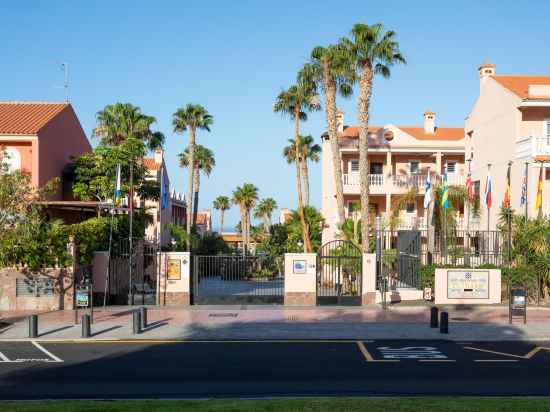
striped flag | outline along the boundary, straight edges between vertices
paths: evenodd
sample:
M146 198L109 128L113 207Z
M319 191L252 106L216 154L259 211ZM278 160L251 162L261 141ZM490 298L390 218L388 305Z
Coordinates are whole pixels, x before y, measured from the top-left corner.
M115 205L119 206L121 199L121 168L120 164L117 165L116 174L116 180L114 196L114 201Z
M507 209L509 209L511 205L511 164L509 164L508 167L505 185L504 197L502 206Z
M169 189L168 180L166 174L165 172L164 174L164 168L162 168L161 171L161 210L168 208L169 202Z
M485 202L488 209L492 208L492 180L489 172L488 172L486 180L485 191Z
M428 171L424 185L425 192L424 195L424 200L423 204L425 209L427 209L431 200L431 196L432 188L430 177L430 173Z
M444 208L447 209L449 208L448 195L449 195L448 184L447 172L447 168L445 166L445 169L443 183L442 203Z
M528 170L526 166L524 173L522 181L521 201L521 205L523 206L527 204L527 195L528 175Z
M535 209L537 209L539 217L542 215L542 201L543 181L543 164L541 164L537 187L537 192L535 205Z

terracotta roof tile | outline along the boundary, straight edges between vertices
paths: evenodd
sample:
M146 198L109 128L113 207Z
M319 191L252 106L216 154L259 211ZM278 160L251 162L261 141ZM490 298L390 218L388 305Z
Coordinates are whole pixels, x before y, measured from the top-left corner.
M494 75L493 79L523 99L541 99L541 96L529 96L529 85L550 85L550 76L540 76L518 75Z
M160 170L161 164L156 162L154 158L150 157L144 157L143 159L143 163L146 168L150 170L154 170L156 171Z
M456 141L460 140L464 138L464 129L462 128L435 127L435 134L426 134L423 127L396 126L406 133L419 140L433 140ZM358 138L359 130L358 126L348 126L340 136L342 138ZM368 126L369 133L377 133L383 128L379 126Z
M62 111L70 105L66 103L30 102L0 102L0 134L29 135L35 135L49 122Z

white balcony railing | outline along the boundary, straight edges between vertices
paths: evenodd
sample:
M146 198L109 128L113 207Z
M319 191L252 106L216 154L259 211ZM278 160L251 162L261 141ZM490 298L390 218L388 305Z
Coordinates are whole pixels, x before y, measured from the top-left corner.
M550 156L550 137L540 138L541 137L537 138L533 138L533 146L534 156Z
M425 185L426 175L396 175L386 176L382 174L371 174L369 177L369 187L380 190L399 191L408 190L412 188L416 188L420 191L422 191ZM343 174L343 184L350 189L355 190L359 190L360 182L360 177L358 173ZM463 176L459 174L448 174L448 185L464 185L465 181ZM431 180L432 184L442 183L443 177L439 175L432 175Z
M531 157L534 158L540 156L550 156L550 137L535 137L531 136L531 137L522 138L517 141L516 146L516 157L519 158Z
M343 179L344 185L360 186L360 178L359 173L351 173L349 174L344 174ZM380 186L384 185L384 175L378 174L369 175L369 186Z

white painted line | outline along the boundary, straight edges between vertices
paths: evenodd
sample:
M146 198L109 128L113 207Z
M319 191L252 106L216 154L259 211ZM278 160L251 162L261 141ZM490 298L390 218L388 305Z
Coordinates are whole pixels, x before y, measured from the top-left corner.
M43 347L38 343L35 341L31 341L32 344L40 350L51 358L55 362L63 362L63 360L54 355Z
M473 361L477 362L518 362L518 360L512 359L478 359Z
M0 353L0 357L1 361L0 362L11 362L1 351Z
M418 359L419 362L456 362L456 360L446 359Z

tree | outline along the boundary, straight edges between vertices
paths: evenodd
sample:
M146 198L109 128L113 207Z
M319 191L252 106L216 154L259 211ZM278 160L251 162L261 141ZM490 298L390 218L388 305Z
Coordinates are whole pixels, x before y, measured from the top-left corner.
M211 150L201 145L196 145L195 148L194 177L194 186L193 225L195 227L198 208L200 185L200 172L202 171L207 177L211 175L212 170L215 165L215 161L213 153ZM179 155L180 163L180 167L188 167L189 163L189 151L187 147L184 152Z
M151 125L157 121L154 117L143 114L140 108L128 103L116 103L107 106L96 114L97 125L93 132L93 136L101 138L100 142L104 145L111 146L117 146L127 139L132 138L142 140L150 151L163 146L164 140L164 135L160 132L151 132Z
M130 190L129 184L130 166L133 170L133 184L141 195L146 195L148 189L141 193L141 187L145 185L146 170L141 160L145 154L146 150L144 143L136 138L128 138L123 140L116 146L101 144L91 152L83 154L67 167L66 172L74 173L73 193L76 198L82 200L97 200L104 203L113 198L116 182L116 173L117 165L121 165L121 196L128 195Z
M397 34L393 31L385 31L381 22L370 26L366 24L355 24L351 31L351 39L343 38L340 43L347 51L354 63L359 81L359 94L357 100L357 109L359 124L359 155L361 212L362 228L362 239L368 239L369 229L368 221L369 209L369 177L368 154L368 129L370 105L370 101L372 94L374 75L379 74L386 78L390 77L390 67L397 63L402 63L406 62L399 49L399 45L395 38ZM363 252L368 253L368 241L363 241Z
M214 200L213 205L214 209L219 210L220 214L220 233L223 233L224 223L224 214L226 210L230 209L230 205L231 205L230 199L226 196L219 196Z
M188 152L189 164L194 164L196 132L198 128L210 132L210 127L213 123L213 118L202 105L188 103L185 107L178 108L174 114L172 122L174 132L177 133L189 132ZM187 233L191 235L191 224L193 213L193 207L192 202L194 191L194 172L193 168L189 168L188 189L187 222ZM190 247L190 242L187 246Z
M313 139L311 135L300 136L300 143L302 159L300 159L301 169L301 177L303 178L304 192L304 202L307 207L310 201L310 191L309 176L308 161L318 162L320 159L321 147L317 144L313 144ZM294 163L296 158L296 149L295 151L296 144L294 139L290 139L287 141L291 144L283 149L283 155L289 164Z
M350 96L353 91L352 86L355 79L355 75L349 53L340 45L331 45L327 47L315 47L311 54L311 62L305 65L299 73L299 78L307 82L312 82L316 88L324 91L324 104L329 140L331 146L337 204L338 218L337 225L342 223L345 218L343 187L343 179L339 146L337 136L337 112L336 97L337 93L344 97Z
M291 86L288 90L283 90L277 97L274 107L274 111L288 116L294 120L295 132L296 174L296 180L298 200L298 212L301 217L301 222L303 227L304 245L304 252L309 253L312 249L309 234L304 215L303 208L301 174L301 149L299 144L300 130L300 121L307 121L307 112L315 111L320 109L317 99L317 95L314 85L305 79L299 81L296 85Z
M262 219L264 224L264 231L269 234L272 222L272 214L274 210L278 208L276 201L272 198L269 197L261 200L256 207L253 217Z
M316 253L320 247L322 240L322 231L325 224L322 215L313 207L309 206L304 208L304 213L308 228L310 229L311 243L312 248L311 252ZM299 240L301 240L303 236L300 214L296 211L292 211L291 218L285 224L287 227L288 234L287 247L288 252L300 252L298 245Z
M244 243L245 243L245 253L249 249L250 243L250 210L255 206L258 199L258 191L257 187L250 183L244 183L242 187L237 187L233 193L233 201L240 209L241 225Z

